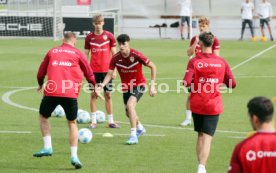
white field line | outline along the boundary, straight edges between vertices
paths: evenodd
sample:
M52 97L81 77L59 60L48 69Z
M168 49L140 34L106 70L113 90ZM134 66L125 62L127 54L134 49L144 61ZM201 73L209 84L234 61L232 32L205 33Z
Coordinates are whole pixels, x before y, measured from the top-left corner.
M268 48L264 50L249 58L244 61L243 61L240 63L231 68L231 70L234 70L239 67L243 65L248 62L249 62L254 59L258 57L268 51L274 48L275 46L276 48L276 44L273 45Z
M192 131L195 129L191 128L178 127L172 126L159 125L147 124L143 124L144 126L148 127L163 128L172 129L183 130L187 130ZM224 133L233 134L248 134L248 132L240 132L236 131L222 130L216 130L216 132ZM130 123L124 122L119 122L118 120L118 123L123 124L128 124Z
M29 131L14 131L4 130L0 130L0 135L1 133L4 134L29 134L33 132Z
M161 134L146 134L148 133L144 134L141 136L155 137L164 137L167 135ZM131 134L127 134L115 133L111 133L112 135L119 136L128 136ZM98 135L102 135L106 133L92 133Z
M2 99L5 103L18 108L25 109L33 111L38 112L38 109L33 108L21 105L14 102L10 100L10 96L18 92L27 90L34 89L34 87L30 87L30 88L17 89L15 90L9 91L3 94ZM187 130L191 131L194 129L190 128L186 128L171 126L157 125L147 124L143 124L148 127L163 128L172 129L183 130ZM218 130L216 131L221 133L236 134L246 134L249 132L240 132L234 131L222 130ZM120 122L119 123L124 124L128 124L130 123L124 122Z
M23 88L10 91L7 92L3 94L2 99L3 102L10 105L18 108L25 109L37 112L40 110L33 108L29 107L18 104L10 100L10 96L14 94L15 93L27 90L34 89L34 87L30 87L28 88Z

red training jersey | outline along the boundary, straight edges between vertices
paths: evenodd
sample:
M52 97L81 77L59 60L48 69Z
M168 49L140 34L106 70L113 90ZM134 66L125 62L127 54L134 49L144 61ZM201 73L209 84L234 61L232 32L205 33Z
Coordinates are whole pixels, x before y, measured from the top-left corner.
M44 59L39 68L37 75L38 84L43 86L44 79L47 74L48 80L46 85L44 89L44 96L52 96L73 98L77 98L79 93L82 82L83 74L88 82L95 85L95 81L94 77L93 72L84 54L79 50L72 46L65 43L60 46L53 48L47 53Z
M229 88L235 88L236 84L234 77L228 64L225 59L222 58L213 54L203 53L199 53L196 57L191 59L188 63L186 72L183 80L186 87L191 87L191 92L190 103L191 111L198 114L209 115L215 115L219 114L223 112L223 104L220 92L220 88L223 83Z
M218 37L214 37L214 41L212 47L212 51L214 54L214 50L220 50L220 43L218 39L216 38ZM201 49L199 44L197 44L196 47L195 51L195 55L196 55L201 52ZM192 46L194 44L196 37L195 35L191 40L190 42L190 46Z
M228 171L228 173L275 173L276 157L276 133L274 132L257 132L257 133L241 142L235 148L233 152L230 164Z
M107 31L103 31L103 33L99 35L98 35L93 32L87 35L85 40L85 44L84 48L86 49L90 49L91 53L90 65L94 72L102 73L106 73L108 71L111 58L111 49L112 47L116 47L116 41L112 33L111 33Z
M143 74L142 69L142 65L146 65L150 63L150 60L143 55L142 53L137 51L138 50L130 49L130 53L128 57L123 57L121 53L119 52L113 56L109 68L114 71L115 67L116 67L119 74L121 78L122 86L122 90L125 91L132 89L134 87L141 86L139 85L145 86L146 84L146 79Z

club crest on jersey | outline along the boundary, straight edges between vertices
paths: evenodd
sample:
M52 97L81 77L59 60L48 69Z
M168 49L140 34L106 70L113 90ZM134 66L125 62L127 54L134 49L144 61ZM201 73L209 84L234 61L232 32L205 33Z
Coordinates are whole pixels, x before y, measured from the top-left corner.
M107 40L107 35L103 35L103 39L106 40Z
M135 58L132 56L129 58L131 62L134 62Z

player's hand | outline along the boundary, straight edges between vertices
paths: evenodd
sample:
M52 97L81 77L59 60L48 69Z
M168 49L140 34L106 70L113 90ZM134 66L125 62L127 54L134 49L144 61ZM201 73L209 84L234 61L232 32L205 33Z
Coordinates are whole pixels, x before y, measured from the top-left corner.
M105 100L105 99L101 94L102 89L103 91L103 87L100 83L99 85L95 87L94 92L93 91L94 96L98 97L103 100Z
M157 92L154 85L151 85L149 90L149 94L152 98L153 97L157 94Z
M43 85L39 86L38 85L37 92L42 93L43 93Z
M195 44L197 45L199 42L199 36L198 34L195 38Z

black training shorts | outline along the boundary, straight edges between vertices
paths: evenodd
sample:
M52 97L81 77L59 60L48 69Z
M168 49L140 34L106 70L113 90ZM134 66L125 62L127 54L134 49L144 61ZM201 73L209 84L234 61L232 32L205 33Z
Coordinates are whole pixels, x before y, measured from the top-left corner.
M192 113L194 124L194 131L201 132L205 133L211 136L213 136L216 130L217 124L219 119L219 115L204 115L193 113Z
M107 73L94 73L95 79L97 84L99 84L103 82L105 77ZM110 80L108 84L105 86L104 87L104 92L112 92L112 80Z
M145 90L145 87L143 86L139 86L137 87L133 87L133 89L131 90L129 90L123 93L123 96L124 104L127 105L127 103L130 97L132 96L136 97L137 101L138 102L142 96Z
M77 99L73 98L60 97L48 96L44 96L42 100L40 105L39 112L43 117L48 118L49 118L56 107L57 105L61 105L63 108L65 112L67 120L71 121L76 120L77 117L78 107Z

